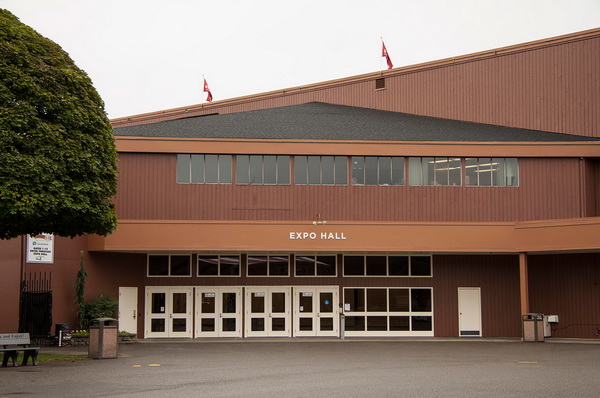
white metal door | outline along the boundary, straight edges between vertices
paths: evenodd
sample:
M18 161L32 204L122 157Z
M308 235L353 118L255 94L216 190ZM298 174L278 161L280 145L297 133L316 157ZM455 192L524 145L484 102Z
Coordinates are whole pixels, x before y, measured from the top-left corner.
M146 287L146 311L145 336L149 338L158 337L192 337L192 327L191 323L192 315L192 287Z
M263 337L282 336L291 337L290 316L290 287L247 287L245 297L245 337Z
M137 326L138 310L137 306L138 300L138 287L119 287L119 312L118 316L119 326L119 330L131 333L137 334Z
M196 287L195 337L241 337L241 287Z
M293 303L294 307L294 336L339 336L339 318L338 287L294 287Z
M458 290L459 325L459 336L481 336L481 306L480 287L459 287Z

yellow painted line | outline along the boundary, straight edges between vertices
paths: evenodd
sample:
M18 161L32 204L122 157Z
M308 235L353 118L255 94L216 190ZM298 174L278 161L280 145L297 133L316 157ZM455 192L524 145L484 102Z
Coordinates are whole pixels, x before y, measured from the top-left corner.
M519 361L516 363L521 364L537 364L540 362L534 361Z
M137 368L141 367L141 365L132 365L132 367Z
M158 364L150 364L147 366L154 367L158 367L162 365Z

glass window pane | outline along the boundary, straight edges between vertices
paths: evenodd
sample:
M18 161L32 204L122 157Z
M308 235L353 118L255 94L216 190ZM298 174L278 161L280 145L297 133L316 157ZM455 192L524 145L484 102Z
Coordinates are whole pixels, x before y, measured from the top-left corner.
M344 275L365 275L364 262L364 256L343 256L344 266Z
M247 263L247 269L248 275L267 275L267 256L248 256Z
M300 312L312 312L313 310L313 296L312 292L299 292L298 295L299 304Z
M352 156L352 181L353 185L364 185L365 178L364 171L364 157L356 156Z
M284 331L285 329L285 318L274 318L274 316L271 320L271 330L274 331Z
M389 312L410 312L409 301L409 289L389 289Z
M189 276L191 271L190 262L190 256L188 255L181 256L177 255L172 255L170 261L171 259L171 270L170 274L180 276Z
M465 184L468 186L478 186L478 162L477 158L465 158L465 175L466 179Z
M187 294L185 293L172 293L171 297L172 299L172 312L175 313L181 314L182 313L186 313L187 311Z
M165 319L152 319L151 322L151 332L165 332L165 328L166 324L165 323Z
M478 174L479 180L479 186L491 186L491 173L492 169L491 158L479 158L479 167L478 171L479 175Z
M209 293L202 293L202 295L201 312L204 314L208 314L215 313L216 308L215 303L215 299L216 299L214 291Z
M226 184L230 184L232 181L232 155L219 155L219 183Z
M334 331L333 318L325 318L321 317L323 318L319 318L320 324L320 330L323 331Z
M265 155L263 163L264 177L264 184L273 185L277 183L277 157L273 155Z
M215 330L215 319L213 318L202 318L201 321L201 331L204 332L214 332Z
M299 330L302 331L312 331L313 329L312 325L313 321L313 319L311 318L300 318L299 321Z
M232 331L230 332L236 331L236 318L222 318L222 331Z
M366 256L366 275L378 275L385 276L387 273L387 266L386 262L387 258L386 256Z
M151 312L154 314L164 314L165 312L166 300L166 293L152 293L151 304L151 308L152 306Z
M505 158L506 178L506 186L519 186L519 179L518 158Z
M254 292L251 296L251 313L264 313L265 311L265 292Z
M392 157L379 157L379 185L392 185Z
M335 185L348 185L348 171L347 156L335 156Z
M367 319L367 331L387 331L387 316L368 316Z
M262 165L263 157L260 155L250 155L250 184L263 184L263 163Z
M307 161L307 156L294 156L294 184L303 185L307 184L307 173L308 168L307 164L308 160Z
M348 331L364 331L365 329L365 317L363 316L346 316L345 319L345 330Z
M322 276L336 276L336 256L317 256L317 275Z
M435 185L435 174L434 172L435 168L434 157L421 157L422 168L423 178L422 176L423 185L430 186Z
M322 178L322 184L327 185L333 185L335 181L334 178L334 156L322 156L321 160Z
M505 158L492 158L492 186L506 186L505 169Z
M231 276L236 276L240 275L240 255L232 255L230 256L220 256L220 265L219 263L220 271L220 275Z
M409 331L409 318L411 317L405 316L390 316L389 319L389 330L392 331Z
M178 154L176 164L176 183L190 183L190 154Z
M308 184L315 184L317 185L321 183L321 171L320 156L308 156Z
M444 157L436 157L434 161L435 169L435 184L439 186L446 186L449 184L448 177L449 167L449 163L448 158Z
M290 156L277 156L277 184L286 185L290 184Z
M408 167L409 165L408 173L409 171L409 186L420 186L424 185L423 182L423 174L421 170L422 168L421 157L410 157Z
M172 321L172 331L175 332L186 332L187 330L187 319L183 318L173 318Z
M249 184L249 155L236 155L236 184Z
M211 155L205 155L205 183L218 183L218 155L214 155L210 154Z
M449 174L448 179L449 177L448 184L451 186L462 186L462 164L460 158L450 158L448 163L449 167Z
M169 275L169 255L149 255L148 258L148 275L155 276L164 276Z
M224 292L226 293L222 293L222 312L225 313L236 313L237 305L237 297L236 293L230 292Z
M344 296L345 304L349 304L350 308L350 311L365 311L365 305L364 288L345 288L344 291Z
M285 293L281 292L274 292L272 293L271 294L271 311L274 313L282 313L286 312L285 297Z
M251 318L251 331L264 331L265 329L265 325L264 318Z
M411 312L431 312L431 289L422 289L413 288L411 291Z
M413 316L412 318L411 316L412 322L412 330L415 331L431 331L432 329L432 317L430 316Z
M296 267L295 274L299 276L315 276L315 258L312 256L295 256L295 263Z
M365 157L365 185L378 185L378 157Z
M409 276L409 256L389 256L388 260L389 266L389 276Z
M204 173L204 155L199 155L195 154L191 156L191 183L198 183L202 184L205 182Z
M285 276L289 275L289 257L285 256L269 256L269 275L274 276Z
M387 311L387 294L386 289L378 289L368 288L367 291L367 311L372 312Z
M404 185L404 157L392 157L392 185L398 186L399 185Z
M218 263L219 259L218 256L215 255L211 256L198 256L198 276L214 276L218 275Z
M411 256L410 260L411 264L411 276L431 276L431 256Z
M333 294L328 292L322 292L320 293L319 294L319 312L323 314L326 313L330 314L333 313Z

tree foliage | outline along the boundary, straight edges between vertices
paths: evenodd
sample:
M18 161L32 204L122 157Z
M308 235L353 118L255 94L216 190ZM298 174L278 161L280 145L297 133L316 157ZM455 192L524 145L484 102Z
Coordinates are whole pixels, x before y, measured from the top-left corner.
M107 235L116 228L117 219L111 198L116 194L117 174L117 158L112 128L104 110L104 104L87 74L76 66L65 51L58 45L22 23L8 11L0 9L0 239L9 239L25 234L49 233L71 237L88 233Z

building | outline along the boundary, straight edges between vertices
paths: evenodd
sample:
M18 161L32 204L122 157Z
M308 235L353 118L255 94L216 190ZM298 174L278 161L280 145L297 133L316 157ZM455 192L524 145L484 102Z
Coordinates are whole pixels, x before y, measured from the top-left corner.
M119 299L121 328L147 338L178 337L340 336L342 328L346 336L522 336L522 315L532 312L557 315L552 324L552 336L594 338L600 333L600 61L600 28L554 38L464 56L278 91L113 120L120 162L120 183L115 201L120 221L118 230L109 237L87 236L74 239L56 238L54 264L34 264L25 262L25 238L1 243L0 269L7 277L0 282L0 299L13 305L0 316L0 329L18 329L19 285L51 278L54 323L75 322L74 280L82 250L89 275L87 298L103 293Z

